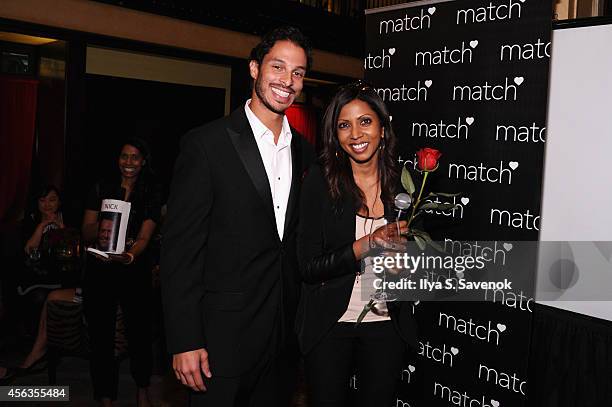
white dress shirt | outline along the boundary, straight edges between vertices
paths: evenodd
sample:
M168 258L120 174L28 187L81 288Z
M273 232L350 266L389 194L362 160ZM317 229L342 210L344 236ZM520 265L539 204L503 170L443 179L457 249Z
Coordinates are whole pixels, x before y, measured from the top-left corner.
M283 120L281 132L277 144L274 143L274 135L272 131L266 127L252 111L249 106L251 101L249 98L245 105L245 112L255 138L265 169L269 183L272 198L277 229L279 237L282 241L283 236L286 211L290 192L292 176L292 170L291 143L292 135L287 118L283 115Z

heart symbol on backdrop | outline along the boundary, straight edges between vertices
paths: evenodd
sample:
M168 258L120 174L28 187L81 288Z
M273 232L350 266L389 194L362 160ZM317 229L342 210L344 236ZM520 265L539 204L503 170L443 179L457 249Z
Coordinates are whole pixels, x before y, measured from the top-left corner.
M466 197L462 197L461 199L461 203L464 205L467 205L470 201L470 199Z
M396 50L395 48L389 48L388 51L390 55L394 55Z
M506 325L504 324L499 323L498 322L497 327L500 332L504 332L506 329Z
M472 40L471 42L470 40L470 45L472 48L476 48L477 47L479 42L477 41L479 40Z
M425 83L426 87L428 87L429 88L432 84L432 80L426 80Z
M518 85L521 85L524 81L524 77L520 76L522 77L515 77L514 79L514 83Z
M510 161L512 162L508 162L510 163L508 164L511 169L514 170L519 166L519 163L515 161Z
M416 369L414 366L410 365L409 364L408 369L411 373L414 373Z
M491 405L494 407L499 407L500 403L498 401L491 399ZM521 0L523 1L525 0Z
M459 352L458 348L454 347L451 347L451 352L453 355L457 355Z
M512 250L513 246L513 244L509 243L504 243L503 246L506 251L508 251Z
M436 9L436 7L432 7L428 8L428 12L431 16L432 15L435 13Z
M467 124L470 125L472 125L474 122L474 118L472 117L468 117L465 119Z

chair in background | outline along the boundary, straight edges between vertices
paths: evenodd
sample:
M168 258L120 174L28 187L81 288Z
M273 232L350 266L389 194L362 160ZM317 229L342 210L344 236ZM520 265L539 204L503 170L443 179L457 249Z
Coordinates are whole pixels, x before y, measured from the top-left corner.
M62 357L68 356L84 358L88 359L90 351L88 330L84 316L82 303L67 301L49 301L47 305L47 333L48 377L50 386L57 383L57 368ZM123 314L120 306L118 306L116 319L115 342L115 357L121 359L127 355L127 344Z

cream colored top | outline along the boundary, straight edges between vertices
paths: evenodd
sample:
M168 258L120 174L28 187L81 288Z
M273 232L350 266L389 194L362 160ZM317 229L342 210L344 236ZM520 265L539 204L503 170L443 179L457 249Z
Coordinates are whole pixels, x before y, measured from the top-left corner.
M373 282L376 277L373 270L371 257L365 257L361 266L365 268L364 273L356 276L351 295L346 311L339 320L339 322L356 322L364 307L370 301L370 295L375 292ZM356 225L355 236L356 240L361 238L387 223L384 218L367 218L356 214ZM386 302L382 303L376 303L374 309L366 314L362 322L370 322L390 320L387 310Z

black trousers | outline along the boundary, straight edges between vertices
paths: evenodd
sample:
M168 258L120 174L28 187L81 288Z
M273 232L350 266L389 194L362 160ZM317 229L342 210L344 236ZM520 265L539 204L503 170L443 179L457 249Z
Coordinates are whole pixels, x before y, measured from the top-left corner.
M283 357L270 357L260 363L252 370L240 376L234 377L222 377L213 375L210 380L204 379L208 391L202 392L191 392L190 399L190 406L195 407L288 407L296 385L297 369L295 362Z
M230 377L217 376L212 372L212 378L207 380L202 373L207 392L190 392L190 407L289 407L291 399L295 392L297 384L297 373L299 358L299 349L295 340L281 339L281 328L278 319L273 330L268 348L262 352L261 357L255 366L240 376Z
M90 370L95 399L106 398L117 399L118 362L115 356L115 334L117 307L120 303L124 318L131 374L138 387L148 387L152 370L152 328L151 305L151 279L150 272L139 264L125 265L114 263L104 263L90 256L88 260L84 291L84 308L89 331L91 352L90 363Z
M308 407L343 407L349 405L349 385L352 373L356 372L357 403L354 405L361 407L386 407L392 405L406 349L406 345L398 334L390 321L364 322L358 325L340 322L333 327L330 333L305 356L305 371L308 388Z

